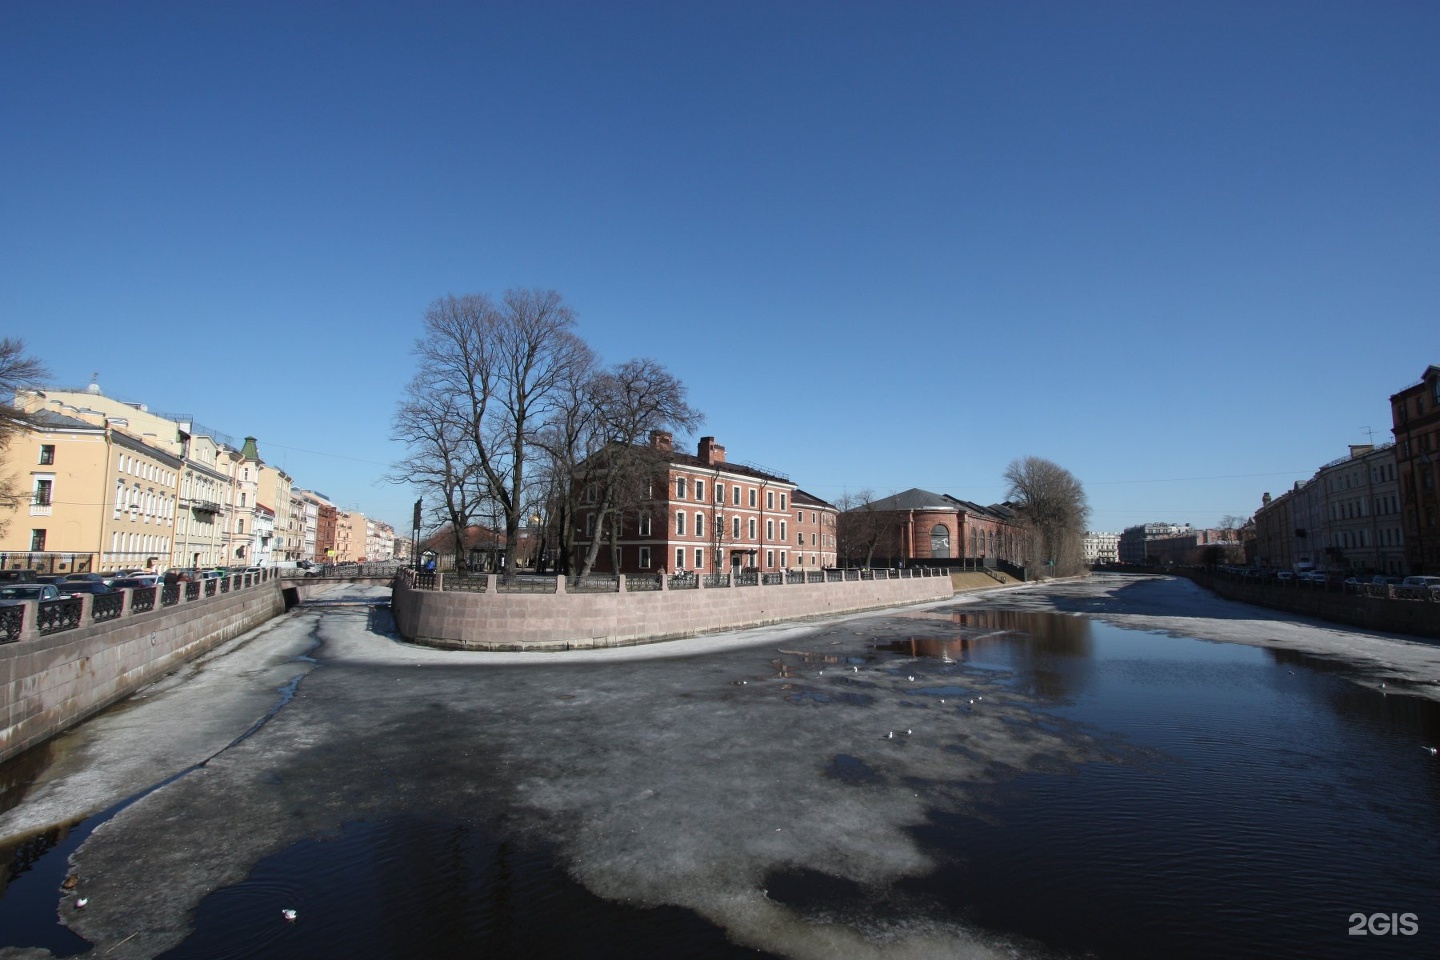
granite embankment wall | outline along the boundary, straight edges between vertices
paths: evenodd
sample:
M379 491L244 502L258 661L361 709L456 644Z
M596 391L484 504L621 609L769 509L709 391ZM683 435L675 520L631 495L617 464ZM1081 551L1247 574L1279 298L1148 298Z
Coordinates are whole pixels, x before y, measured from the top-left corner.
M0 762L41 743L171 671L177 665L262 624L285 611L295 601L310 585L271 579L250 585L236 576L234 590L175 603L140 613L129 610L133 593L127 591L120 616L95 623L92 613L94 596L85 595L76 627L42 635L34 627L38 605L31 601L26 612L26 627L13 642L0 643L0 755Z
M1440 639L1440 602L1358 594L1327 585L1314 586L1302 583L1285 584L1268 581L1252 581L1195 570L1174 571L1225 598L1355 627L1369 631L1405 634L1420 637Z
M615 593L567 593L564 577L556 577L553 593L497 593L497 577L489 577L484 591L444 591L442 577L432 589L416 589L409 575L397 577L391 606L399 633L409 641L439 647L487 651L553 651L631 645L794 620L947 599L954 595L951 578L942 571L930 576L887 577L884 570L877 579L775 584L627 590L623 576Z

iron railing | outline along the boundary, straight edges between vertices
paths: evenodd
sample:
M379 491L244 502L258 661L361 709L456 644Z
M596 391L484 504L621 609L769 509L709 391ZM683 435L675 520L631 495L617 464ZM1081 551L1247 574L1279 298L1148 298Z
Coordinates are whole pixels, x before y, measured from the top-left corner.
M132 588L130 607L131 613L147 612L155 608L157 591L155 587Z
M68 597L57 600L41 602L37 619L37 630L42 636L80 627L83 608L82 600L77 597Z
M94 594L92 608L92 621L101 622L119 618L123 611L123 597L120 593Z
M899 569L839 569L773 572L748 571L723 574L700 574L694 571L685 571L673 574L630 574L625 576L626 592L655 592L661 590L686 590L754 586L778 586L942 576L948 575L946 570L916 567ZM401 570L399 576L407 579L415 590L435 590L438 582L444 591L483 593L488 591L489 576L466 576L449 573L439 576L432 572ZM556 591L557 575L519 574L508 578L496 576L496 592L549 594ZM564 588L566 593L617 593L620 579L617 575L592 575L582 577L564 577Z
M24 603L0 607L0 643L6 643L18 641L23 630L25 609Z

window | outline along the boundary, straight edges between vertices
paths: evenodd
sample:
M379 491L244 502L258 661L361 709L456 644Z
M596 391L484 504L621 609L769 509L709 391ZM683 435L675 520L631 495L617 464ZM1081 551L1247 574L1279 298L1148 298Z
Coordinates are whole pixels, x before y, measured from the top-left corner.
M931 534L930 557L936 559L946 559L950 557L950 532L943 524L938 524L932 528Z
M703 501L705 496L705 484L704 480L696 479L694 486L694 499L698 501Z
M585 536L588 538L593 536L595 531L595 513L587 513L585 519Z
M46 546L46 529L32 529L31 542L30 550L33 552L41 552L45 550Z
M774 551L769 549L766 553L766 569L773 569L775 564L774 561Z
M803 511L797 511L796 517L797 523L803 522Z
M702 549L694 549L694 569L703 569L704 554Z
M783 568L788 565L788 553L785 551L781 551L780 556L780 566Z
M54 465L55 446L46 444L40 446L38 463L41 465Z
M239 495L239 506L244 509L247 505L246 493L242 492Z
M757 490L754 488L750 488L748 492L749 496L748 498L749 502L749 506L753 508L757 506Z
M782 492L780 495L780 510L785 511L787 508L787 494ZM782 556L782 563L783 561L783 554Z
M780 540L784 541L788 540L788 521L781 521L780 526Z
M715 502L724 504L725 500L725 488L723 484L716 483L716 491Z
M53 479L37 479L32 501L33 505L47 507L52 505L52 499Z
M737 541L741 535L741 519L735 516L732 520L732 538Z
M748 538L752 540L756 539L756 526L757 522L755 518L750 518L748 522Z
M685 499L686 495L686 479L683 477L678 477L675 482L676 496L677 499Z
M639 536L651 536L651 518L649 514L642 514L639 519Z
M694 514L694 535L702 539L705 535L705 527L704 514L698 512Z
M651 552L649 547L639 547L639 562L638 564L641 569L649 569L651 565Z
M684 536L686 532L686 515L683 513L676 513L676 536Z
M685 553L684 548L677 548L675 552L675 562L676 570L679 571L684 569L684 565Z
M766 540L771 542L774 538L774 520L766 520Z
M767 491L766 504L766 509L774 509L775 503L775 496L774 491Z
M742 493L740 485L733 486L733 505L738 506L741 504L741 495Z
M242 519L237 519L237 534L244 534L245 521Z
M797 533L797 545L803 546L804 542L804 536L803 532L801 533Z

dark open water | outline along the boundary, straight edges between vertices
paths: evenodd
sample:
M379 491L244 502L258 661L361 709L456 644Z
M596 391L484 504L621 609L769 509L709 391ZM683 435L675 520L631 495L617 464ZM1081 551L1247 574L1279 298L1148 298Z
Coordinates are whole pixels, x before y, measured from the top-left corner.
M987 789L979 803L964 810L935 809L916 837L941 867L883 893L889 909L970 925L1018 944L1022 955L1111 958L1198 957L1440 957L1440 761L1422 748L1440 743L1440 704L1400 692L1380 693L1348 681L1345 666L1286 652L1130 632L1076 617L969 610L970 639L876 644L881 658L925 660L930 679L984 674L1039 698L1059 730L1071 725L1122 747L1133 762L1088 764L1062 773L1030 772ZM258 864L245 883L212 893L199 907L194 934L166 958L608 957L648 958L756 956L693 912L606 902L572 881L546 848L514 846L483 823L438 823L401 819L353 824L338 838L305 842ZM813 917L875 914L877 893L799 869L769 877L769 897ZM0 903L0 946L44 941L63 954L85 947L54 927L38 934L5 907L54 900L49 892L64 874L33 854ZM1373 914L1393 915L1410 933L1384 932ZM272 916L281 900L299 911L293 925Z

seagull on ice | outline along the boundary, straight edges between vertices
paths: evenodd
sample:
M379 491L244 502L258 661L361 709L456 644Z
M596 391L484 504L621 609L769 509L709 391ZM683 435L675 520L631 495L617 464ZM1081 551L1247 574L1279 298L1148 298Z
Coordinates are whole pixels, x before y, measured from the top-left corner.
M282 916L286 921L293 922L297 919L297 910L287 908L282 910Z
M890 730L884 738L885 739L894 739L894 732Z
M1422 748L1430 754L1430 755L1435 756L1440 753L1440 749L1434 746L1423 746Z

